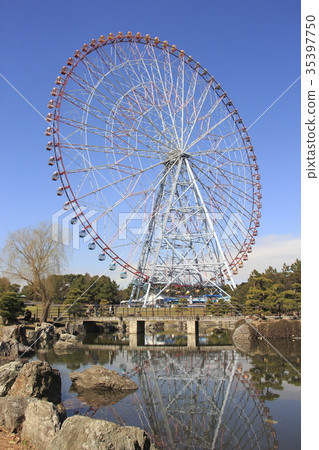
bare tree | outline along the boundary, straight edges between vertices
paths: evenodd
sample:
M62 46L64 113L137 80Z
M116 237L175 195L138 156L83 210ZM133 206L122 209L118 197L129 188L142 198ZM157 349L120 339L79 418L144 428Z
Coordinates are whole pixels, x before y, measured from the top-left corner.
M9 234L4 248L2 252L2 259L5 267L4 272L10 279L21 280L27 283L41 299L42 307L41 321L46 321L48 316L49 308L52 301L52 296L48 276L52 274L56 274L60 273L61 268L66 259L66 254L65 247L60 243L53 240L51 230L51 225L41 222L38 227L20 229Z

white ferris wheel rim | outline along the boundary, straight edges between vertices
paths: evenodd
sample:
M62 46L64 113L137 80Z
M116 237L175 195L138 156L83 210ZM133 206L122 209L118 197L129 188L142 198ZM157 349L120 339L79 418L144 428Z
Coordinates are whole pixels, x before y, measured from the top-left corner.
M58 77L56 83L60 88L54 88L52 94L58 100L49 103L55 114L48 114L48 121L53 121L53 125L46 134L53 134L54 158L62 184L59 193L66 193L68 200L67 205L72 207L83 228L100 248L122 267L138 276L144 275L136 267L114 250L112 239L107 242L96 232L93 221L86 217L85 208L98 206L87 201L88 198L103 196L109 189L116 190L125 188L124 194L120 192L119 206L136 195L135 187L148 186L139 195L139 204L129 203L131 215L139 213L157 188L163 175L163 162L170 161L173 168L177 153L191 155L189 160L196 175L196 180L205 197L203 201L209 205L210 197L214 197L215 210L223 215L222 223L214 222L217 232L225 238L225 224L227 219L233 227L236 219L241 241L236 243L236 234L230 239L228 261L230 267L234 272L245 261L257 234L261 204L260 183L255 154L245 127L237 111L229 98L212 76L189 56L166 43L146 36L119 33L117 36L101 37L98 42L92 39L90 46L84 45L81 52L77 51L60 72L66 77ZM117 47L124 45L149 48L149 55L158 52L169 61L178 62L177 67L187 68L188 76L196 80L194 91L200 81L203 91L196 105L188 109L184 106L180 108L181 125L176 124L177 119L172 112L174 105L168 100L167 85L161 94L164 100L154 90L159 72L148 79L138 80L138 69L132 70L133 64L123 61L113 65L108 74L103 73L97 81L92 80L101 69L91 69L89 58L93 55L106 58L108 46L116 55ZM104 81L108 75L118 72L122 83L126 83L123 71L127 74L131 71L147 93L144 99L137 101L134 97L139 90L130 84L130 96L117 87L101 93ZM191 83L188 83L188 92L180 88L185 81L185 72L178 74L176 87L175 104L192 100ZM82 121L75 120L71 113L65 117L63 106L67 103L82 111ZM94 165L95 154L107 154L106 148L111 156L106 164ZM231 133L222 136L213 134L227 121L231 121ZM203 104L213 92L215 102L211 103L205 117L199 117ZM226 114L217 122L211 124L210 117L221 105ZM135 101L137 106L131 117L127 116L123 119L123 111L129 110L128 105ZM88 138L93 135L104 139L104 145L91 145ZM115 207L111 204L99 214L113 219L110 213ZM71 180L82 172L82 186L74 186ZM138 56L135 60L144 67L147 74L147 66L144 59ZM219 143L234 140L234 146L218 147ZM184 124L186 112L194 118L188 118L188 136ZM104 129L95 124L105 119L106 114L108 118ZM91 191L81 192L85 183L91 183ZM82 143L69 141L83 133ZM196 127L202 133L192 140L192 133ZM165 69L169 78L173 63L169 63ZM80 89L89 91L84 103ZM120 92L121 96L112 105L112 98ZM129 129L130 136L124 139L121 134ZM101 112L97 106L105 106L108 114ZM205 139L210 142L201 150L198 145L204 143ZM159 59L153 62L152 70L159 66ZM121 151L119 141L124 142L125 152ZM89 72L81 78L84 66ZM149 100L150 95L154 100L153 105ZM134 167L133 163L139 162L139 167ZM104 176L102 171L107 171L108 177ZM74 86L79 87L79 92L75 91ZM76 72L82 64L82 71ZM135 142L131 136L136 133ZM145 166L145 160L152 162ZM212 183L213 188L208 186L207 182ZM235 216L240 209L240 217ZM93 124L88 121L93 117ZM134 121L134 128L129 125Z

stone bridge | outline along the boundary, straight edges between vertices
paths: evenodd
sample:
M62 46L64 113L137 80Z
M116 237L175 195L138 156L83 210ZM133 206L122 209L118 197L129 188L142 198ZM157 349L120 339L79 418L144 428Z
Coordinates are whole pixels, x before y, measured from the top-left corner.
M183 317L158 317L154 316L150 317L144 317L130 316L126 317L108 316L93 316L84 318L78 319L77 323L82 323L87 330L89 323L96 324L110 322L121 326L124 322L127 327L129 335L129 347L135 347L144 346L145 328L146 323L167 322L171 321L172 322L186 323L187 343L187 347L192 348L198 347L199 337L199 330L200 322L210 322L212 326L229 329L233 329L237 321L243 317L237 316L212 317L206 316L203 318Z

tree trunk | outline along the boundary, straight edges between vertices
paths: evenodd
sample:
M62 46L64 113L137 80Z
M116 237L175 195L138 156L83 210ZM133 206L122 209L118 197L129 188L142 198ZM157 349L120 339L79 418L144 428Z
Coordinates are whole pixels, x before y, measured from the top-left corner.
M45 303L43 300L42 303L42 308L41 319L41 323L43 322L47 322L49 311L49 307L50 309L51 302L46 300Z

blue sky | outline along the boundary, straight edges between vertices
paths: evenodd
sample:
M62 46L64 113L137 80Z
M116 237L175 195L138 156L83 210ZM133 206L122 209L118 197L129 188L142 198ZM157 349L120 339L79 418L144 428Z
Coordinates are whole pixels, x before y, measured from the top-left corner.
M55 194L57 186L51 180L52 169L46 164L50 153L45 151L47 137L43 134L47 124L35 110L46 117L48 100L56 77L69 56L84 43L103 34L131 31L160 37L191 55L215 77L232 99L248 127L300 76L300 6L298 0L288 0L260 2L231 0L223 2L213 0L191 1L164 0L157 2L124 0L120 2L96 0L92 3L80 0L55 3L44 0L0 0L0 30L1 74L33 105L34 109L0 77L0 110L1 128L0 141L2 161L1 192L2 225L0 232L0 247L4 244L8 232L24 227L37 225L41 220L51 220L51 216L61 208L63 201ZM300 79L249 130L256 153L261 175L263 205L260 231L252 257L236 281L241 282L253 268L262 270L270 265L280 268L284 262L290 263L300 256ZM67 271L100 273L104 270L84 246L78 250L74 250Z

